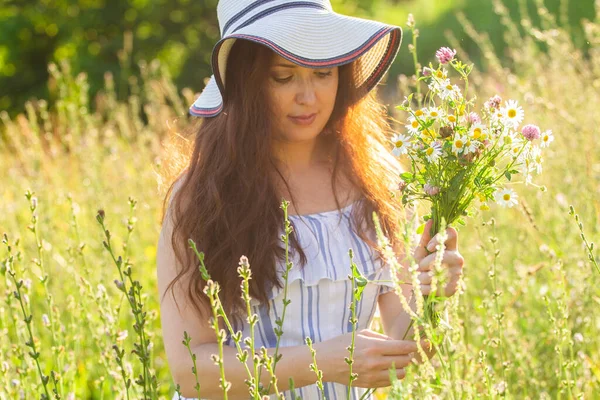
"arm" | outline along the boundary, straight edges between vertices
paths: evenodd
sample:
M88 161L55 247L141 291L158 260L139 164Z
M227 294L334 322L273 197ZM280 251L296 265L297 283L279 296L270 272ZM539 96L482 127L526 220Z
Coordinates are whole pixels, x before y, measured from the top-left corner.
M401 340L405 337L405 340L413 340L414 334L414 322L406 336L405 334L411 321L410 315L404 311L399 296L393 291L391 291L379 296L378 303L380 310L380 314L384 333L394 339ZM416 298L412 294L412 285L401 285L403 295L405 296L412 311L416 313ZM435 349L428 349L424 347L424 351L430 360L436 353ZM417 361L422 362L420 355L416 354ZM420 336L423 340L423 335Z
M293 378L295 388L313 384L316 380L316 376L309 368L312 358L309 347L301 346L280 347L278 352L283 356L277 364L276 375L278 379L277 385L280 393L289 389L289 377ZM210 354L218 354L217 342L202 344L192 348L192 352L197 355L197 363L199 371L198 376L202 398L222 398L222 390L219 386L220 372L219 367L210 360ZM225 377L232 385L228 393L229 399L247 399L249 395L248 387L244 382L248 377L246 369L236 357L237 349L229 346L224 346L223 353L224 357ZM178 361L174 372L175 384L181 384L181 394L186 397L197 397L197 393L194 388L196 380L192 372L192 361L188 354L187 359ZM261 375L261 383L265 388L269 386L270 376L267 370L263 368ZM317 360L319 368L324 370L324 377L326 373L326 359ZM267 349L269 356L274 356L275 348ZM317 355L324 350L319 349L319 343L315 343ZM251 360L247 360L248 367L252 372ZM273 385L271 385L271 393L275 393Z
M200 393L203 398L222 398L222 391L219 385L220 373L219 367L210 358L211 354L218 354L218 347L216 335L208 320L212 314L207 304L200 304L206 318L201 318L185 296L186 286L181 284L187 280L186 276L176 282L172 296L170 289L162 298L168 285L177 275L177 263L171 243L173 226L169 213L163 223L157 247L157 276L160 305L160 314L164 345L171 374L176 384L180 384L181 394L186 397L198 397L195 388L196 378L192 372L193 363L188 350L182 343L185 330L191 337L189 347L196 356ZM282 380L278 381L279 391L289 389L288 378L292 376L296 388L316 382L316 377L309 367L312 362L312 356L307 346L295 346L293 347L279 347L279 353L283 356L277 364L276 375ZM236 357L237 349L224 345L224 356L225 378L233 385L228 393L231 398L248 398L248 388L244 381L248 376L246 368ZM320 343L316 343L319 368L323 370L324 378L332 379L337 372L337 368L326 356L328 349L322 347ZM268 388L270 376L264 367L261 376L262 384ZM252 361L248 359L249 369L253 372ZM267 349L270 356L274 356L274 349ZM220 319L221 328L226 328Z

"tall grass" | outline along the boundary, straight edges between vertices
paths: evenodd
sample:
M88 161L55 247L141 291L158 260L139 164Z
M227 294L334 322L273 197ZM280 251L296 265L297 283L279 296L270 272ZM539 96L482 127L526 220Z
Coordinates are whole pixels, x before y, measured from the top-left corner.
M169 178L185 160L169 159L169 146L190 146L179 134L186 124L185 109L195 98L190 89L178 93L165 69L155 61L142 65L143 80L129 80L132 95L125 104L115 101L113 78L107 73L104 90L95 100L97 107L92 113L85 73L74 76L67 63L49 66L52 82L59 90L55 109L49 110L46 100L27 102L27 114L11 120L1 111L0 168L3 172L0 229L3 234L0 271L3 300L0 310L0 399L31 398L99 399L170 398L176 389L170 377L160 336L158 295L155 278L155 257L162 195ZM460 249L466 260L463 292L452 297L443 313L450 326L440 328L439 354L429 364L408 368L406 378L374 393L381 398L490 398L540 399L599 398L600 388L600 292L597 249L593 245L600 232L600 145L597 140L600 123L600 19L583 21L589 45L586 54L577 49L540 0L535 0L541 25L535 27L523 4L520 22L511 20L500 0L495 0L496 11L507 28L508 54L502 60L494 52L485 32L476 32L463 17L464 30L477 42L485 60L482 70L471 74L472 88L483 100L496 93L505 98L522 99L528 116L554 131L556 140L545 153L544 170L538 182L548 187L546 192L520 186L520 207L506 210L493 208L480 220L472 220L460 233ZM414 78L400 78L398 102L412 89ZM449 31L447 39L465 61L468 57ZM270 359L259 351L253 355L267 365ZM314 361L315 383L319 371Z

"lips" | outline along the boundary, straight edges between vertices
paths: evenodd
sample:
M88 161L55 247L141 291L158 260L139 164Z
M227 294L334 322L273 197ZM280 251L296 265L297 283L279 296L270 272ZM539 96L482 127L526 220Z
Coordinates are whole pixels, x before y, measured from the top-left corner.
M294 123L298 125L306 126L310 125L315 121L317 113L312 113L314 114L311 114L299 116L293 117L295 116L288 116L289 119Z
M314 113L310 114L295 116L290 116L291 118L307 120L313 117L317 113Z

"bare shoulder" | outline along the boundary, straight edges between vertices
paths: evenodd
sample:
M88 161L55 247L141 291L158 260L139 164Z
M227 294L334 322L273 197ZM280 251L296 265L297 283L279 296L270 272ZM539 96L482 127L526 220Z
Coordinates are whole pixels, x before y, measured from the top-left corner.
M158 286L160 306L160 313L164 345L172 375L176 375L184 357L189 357L188 351L182 343L185 330L191 337L190 346L195 346L205 343L216 342L217 340L213 330L206 321L202 320L186 296L188 279L187 274L183 275L170 289L169 286L181 272L182 268L175 256L172 241L175 221L172 214L171 199L163 222L157 246L156 265L156 274ZM181 190L182 182L176 182L170 199L175 195L176 191ZM205 315L209 315L207 307L201 305L205 311Z

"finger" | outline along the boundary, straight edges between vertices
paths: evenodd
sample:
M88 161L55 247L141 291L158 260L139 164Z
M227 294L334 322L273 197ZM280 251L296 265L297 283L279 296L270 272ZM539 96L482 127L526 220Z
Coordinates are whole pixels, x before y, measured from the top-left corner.
M447 227L446 232L447 238L444 243L447 250L458 250L458 233L455 228L451 227ZM427 251L434 251L436 247L440 241L440 233L437 233L426 245Z
M374 331L370 329L365 329L360 331L360 334L370 337L385 340L393 340L392 338L384 334Z
M425 225L423 234L421 236L419 243L415 249L413 257L417 261L418 261L427 256L429 253L426 248L427 243L432 239L430 234L431 228L433 224L433 219L429 219Z
M446 267L451 268L455 266L462 266L464 263L464 259L461 254L456 251L449 250L444 252L442 259L442 265L446 264ZM419 264L418 271L427 271L432 270L434 262L438 252L434 252L420 261Z
M421 284L426 284L430 285L432 280L432 276L430 271L427 271L419 273L418 278Z
M379 343L380 354L386 356L394 356L405 355L409 353L417 350L417 346L416 342L408 340L387 340Z
M399 356L384 356L382 360L381 368L385 370L389 370L393 365L397 368L403 368L407 366L411 363L411 355L415 353L411 352L410 354Z

